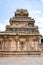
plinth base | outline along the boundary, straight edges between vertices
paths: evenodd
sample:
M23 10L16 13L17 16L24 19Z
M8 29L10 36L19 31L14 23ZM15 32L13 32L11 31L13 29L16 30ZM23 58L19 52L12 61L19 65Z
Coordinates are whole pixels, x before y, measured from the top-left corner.
M0 51L0 57L11 56L24 56L35 55L41 55L41 52L39 51Z

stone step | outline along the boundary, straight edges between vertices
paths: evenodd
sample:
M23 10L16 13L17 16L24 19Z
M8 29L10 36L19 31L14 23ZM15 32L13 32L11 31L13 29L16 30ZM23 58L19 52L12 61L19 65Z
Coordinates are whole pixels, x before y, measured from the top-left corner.
M3 56L24 56L35 55L41 55L41 51L0 51L0 57Z

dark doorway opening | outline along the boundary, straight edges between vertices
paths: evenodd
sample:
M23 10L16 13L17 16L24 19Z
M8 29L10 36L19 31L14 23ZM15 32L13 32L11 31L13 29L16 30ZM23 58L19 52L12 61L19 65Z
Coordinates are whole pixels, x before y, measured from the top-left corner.
M21 49L22 51L24 47L24 43L22 42L21 42Z
M43 39L41 39L41 43L43 43Z

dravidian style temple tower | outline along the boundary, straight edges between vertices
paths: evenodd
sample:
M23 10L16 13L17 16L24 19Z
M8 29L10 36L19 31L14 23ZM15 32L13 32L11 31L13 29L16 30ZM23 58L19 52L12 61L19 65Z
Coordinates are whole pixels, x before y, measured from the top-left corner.
M0 32L0 56L11 56L15 55L13 56L18 55L40 55L43 48L41 43L40 42L41 37L42 37L39 32L38 27L39 26L35 26L35 20L30 17L29 18L29 14L27 10L25 9L17 9L13 18L12 19L11 17L9 21L10 25L6 25L6 30L4 32ZM43 39L42 38L42 40L43 40Z

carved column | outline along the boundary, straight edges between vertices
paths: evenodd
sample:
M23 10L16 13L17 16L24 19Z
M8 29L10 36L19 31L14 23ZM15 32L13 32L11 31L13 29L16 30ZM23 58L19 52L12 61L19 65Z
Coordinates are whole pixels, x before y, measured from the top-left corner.
M39 50L38 42L36 40L35 43L35 50Z
M30 45L30 42L28 40L27 48L28 52L31 48Z
M18 41L17 44L17 50L20 51L20 41Z
M3 40L2 45L2 50L6 49L5 48L5 45Z
M4 39L1 43L2 43L2 50L6 50L6 46L5 43L6 43Z

